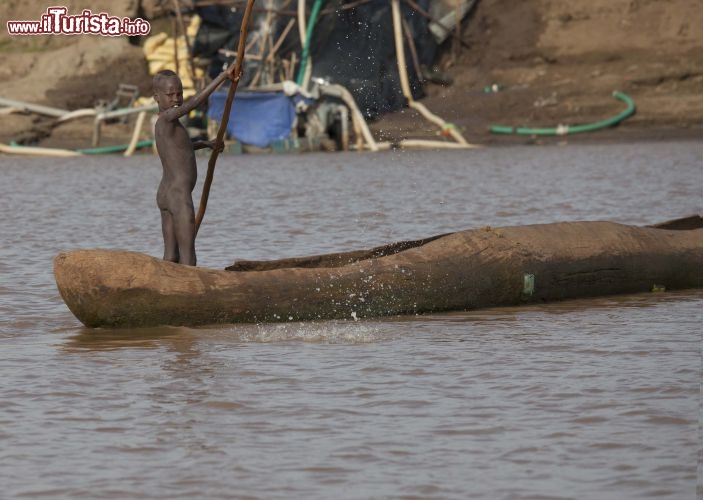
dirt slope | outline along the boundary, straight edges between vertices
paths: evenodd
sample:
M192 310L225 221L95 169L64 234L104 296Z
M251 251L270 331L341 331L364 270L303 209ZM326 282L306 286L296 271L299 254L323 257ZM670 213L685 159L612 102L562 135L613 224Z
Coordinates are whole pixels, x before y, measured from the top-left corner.
M610 96L615 89L625 92L636 101L637 113L616 130L591 135L614 137L671 135L692 136L703 124L703 11L696 0L574 0L567 2L552 0L517 2L509 0L480 0L473 14L466 20L462 35L469 48L461 47L457 55L454 47L447 47L440 63L455 80L452 86L428 86L429 96L423 101L431 110L460 127L469 140L484 142L504 139L487 133L490 124L538 127L591 122L616 114L625 106ZM376 132L392 136L434 134L433 127L424 124L409 110L386 118L373 126ZM484 87L496 83L503 89L497 93L484 93Z

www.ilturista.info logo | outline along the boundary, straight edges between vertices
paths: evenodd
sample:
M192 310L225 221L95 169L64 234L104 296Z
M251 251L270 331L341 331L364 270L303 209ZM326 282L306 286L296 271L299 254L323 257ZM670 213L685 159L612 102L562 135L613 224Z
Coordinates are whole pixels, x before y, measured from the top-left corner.
M8 34L13 35L28 35L61 34L69 35L86 34L109 36L116 36L125 35L132 36L149 34L151 28L150 23L140 18L132 20L126 17L121 19L104 13L94 14L89 10L83 10L81 15L68 15L68 8L60 6L47 8L46 13L42 15L40 21L7 21Z

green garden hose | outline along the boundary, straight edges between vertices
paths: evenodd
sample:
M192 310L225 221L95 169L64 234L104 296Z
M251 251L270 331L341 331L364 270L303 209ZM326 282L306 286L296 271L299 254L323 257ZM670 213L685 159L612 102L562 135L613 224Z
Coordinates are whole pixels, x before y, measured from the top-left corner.
M76 152L84 154L105 154L121 152L125 151L130 146L127 144L122 144L124 145L106 146L89 148L77 149ZM153 142L152 140L141 140L136 144L136 149L152 146Z
M609 118L588 124L576 125L559 125L555 127L543 128L515 127L495 125L490 128L491 132L497 134L543 135L541 136L561 135L565 135L595 131L616 125L630 116L635 113L636 107L634 101L627 95L619 91L615 91L612 96L628 105L625 110Z
M302 85L304 80L308 62L311 42L314 28L322 6L322 0L316 0L313 6L308 22L304 46L302 52L300 65L296 81L297 85Z

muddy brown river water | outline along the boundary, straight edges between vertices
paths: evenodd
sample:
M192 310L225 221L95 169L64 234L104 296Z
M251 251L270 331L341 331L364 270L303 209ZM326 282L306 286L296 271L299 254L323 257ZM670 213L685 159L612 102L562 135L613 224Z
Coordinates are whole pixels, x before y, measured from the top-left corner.
M0 485L2 498L304 498L583 499L702 498L703 490L697 480L697 459L702 452L699 435L703 290L611 297L534 306L372 320L133 330L90 330L82 327L60 300L51 274L52 258L60 251L75 248L123 248L158 256L163 251L155 195L160 176L159 159L146 155L125 159L117 156L62 159L0 157L0 341ZM200 266L222 268L237 259L271 259L362 248L469 228L575 220L609 220L631 224L648 224L703 211L703 143L683 142L488 148L469 152L406 152L220 157L197 249ZM199 157L202 180L206 158Z

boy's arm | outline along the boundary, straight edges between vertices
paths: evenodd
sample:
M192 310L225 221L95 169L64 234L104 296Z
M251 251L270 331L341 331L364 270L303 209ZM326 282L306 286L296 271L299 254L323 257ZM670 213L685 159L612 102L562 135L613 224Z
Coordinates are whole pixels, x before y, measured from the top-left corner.
M219 87L227 78L234 79L233 74L234 68L230 67L219 75L202 90L184 102L182 106L174 108L170 108L161 113L162 117L167 120L176 120L189 113L207 99L211 93Z
M211 141L207 140L200 140L193 142L193 150L197 150L206 148L215 149L217 148L220 153L224 150L224 142Z

